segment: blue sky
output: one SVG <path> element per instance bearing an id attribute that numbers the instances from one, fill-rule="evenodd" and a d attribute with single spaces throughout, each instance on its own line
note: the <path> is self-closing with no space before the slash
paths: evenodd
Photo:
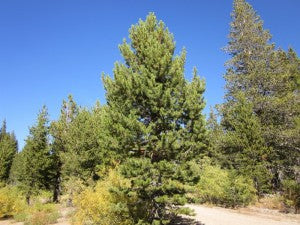
<path id="1" fill-rule="evenodd" d="M 158 18 L 164 21 L 175 37 L 178 53 L 184 46 L 187 50 L 186 78 L 190 80 L 193 66 L 197 67 L 200 75 L 206 79 L 207 85 L 206 97 L 208 113 L 209 106 L 222 102 L 224 81 L 222 77 L 225 71 L 224 64 L 228 56 L 220 49 L 226 45 L 232 6 L 232 0 L 165 0 L 161 1 L 155 0 L 102 0 L 0 0 L 0 120 L 7 119 L 8 130 L 14 130 L 18 139 L 20 147 L 24 146 L 24 140 L 28 134 L 28 128 L 34 124 L 38 112 L 44 104 L 48 107 L 51 120 L 58 117 L 62 100 L 70 93 L 80 105 L 90 107 L 98 100 L 105 104 L 105 93 L 100 77 L 102 72 L 111 75 L 114 62 L 122 59 L 118 49 L 118 45 L 124 37 L 128 37 L 128 30 L 131 25 L 137 23 L 139 18 L 144 19 L 149 12 L 155 12 Z M 265 22 L 265 27 L 271 31 L 275 43 L 284 49 L 292 46 L 299 55 L 300 49 L 300 0 L 249 0 Z"/>

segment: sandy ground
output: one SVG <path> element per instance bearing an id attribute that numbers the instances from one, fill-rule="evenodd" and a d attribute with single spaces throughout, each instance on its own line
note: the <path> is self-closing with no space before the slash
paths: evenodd
<path id="1" fill-rule="evenodd" d="M 195 210 L 196 216 L 191 218 L 193 218 L 196 220 L 198 225 L 300 225 L 300 215 L 288 214 L 279 213 L 273 210 L 264 210 L 252 208 L 242 209 L 236 210 L 220 208 L 221 207 L 211 207 L 200 205 L 187 205 L 191 208 Z"/>
<path id="2" fill-rule="evenodd" d="M 199 225 L 300 225 L 300 214 L 297 215 L 293 214 L 286 214 L 280 213 L 274 210 L 270 210 L 257 208 L 247 208 L 235 210 L 231 209 L 227 209 L 218 207 L 213 207 L 201 205 L 186 205 L 191 208 L 195 210 L 196 216 L 188 218 L 195 220 L 186 220 L 174 224 L 183 225 L 188 225 L 192 224 Z M 61 208 L 61 214 L 62 216 L 55 225 L 68 225 L 72 224 L 68 221 L 68 215 L 72 209 L 68 208 Z M 23 225 L 23 223 L 17 223 L 12 220 L 0 220 L 0 225 Z"/>

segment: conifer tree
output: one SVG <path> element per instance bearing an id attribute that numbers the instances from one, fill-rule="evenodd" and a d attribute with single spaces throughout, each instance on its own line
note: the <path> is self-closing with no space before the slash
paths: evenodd
<path id="1" fill-rule="evenodd" d="M 10 172 L 9 177 L 9 183 L 18 187 L 20 187 L 24 186 L 22 183 L 23 180 L 22 180 L 25 176 L 25 162 L 24 151 L 21 151 L 17 153 L 14 158 L 13 161 Z"/>
<path id="2" fill-rule="evenodd" d="M 7 182 L 9 177 L 9 175 L 13 160 L 17 152 L 18 144 L 15 136 L 14 133 L 11 133 L 7 132 L 6 127 L 6 122 L 4 119 L 2 126 L 0 130 L 0 182 Z"/>
<path id="3" fill-rule="evenodd" d="M 225 75 L 226 85 L 226 89 L 225 102 L 221 109 L 227 111 L 237 99 L 235 99 L 238 94 L 241 90 L 253 106 L 253 112 L 257 117 L 261 125 L 262 135 L 267 145 L 271 149 L 269 159 L 274 177 L 273 183 L 277 188 L 280 182 L 278 174 L 282 173 L 289 176 L 294 173 L 295 161 L 291 163 L 290 156 L 299 158 L 299 139 L 295 136 L 297 128 L 296 122 L 300 112 L 297 102 L 299 101 L 299 94 L 295 89 L 295 84 L 300 73 L 299 60 L 295 53 L 291 49 L 287 52 L 275 49 L 275 45 L 270 43 L 271 36 L 269 32 L 263 28 L 263 22 L 254 10 L 251 5 L 244 0 L 234 0 L 234 7 L 232 15 L 232 20 L 228 46 L 224 49 L 233 57 L 227 63 L 227 70 Z"/>
<path id="4" fill-rule="evenodd" d="M 50 133 L 53 139 L 51 146 L 53 153 L 53 157 L 54 161 L 53 165 L 54 175 L 53 198 L 54 202 L 57 202 L 61 191 L 61 184 L 63 177 L 62 178 L 63 159 L 63 155 L 67 150 L 66 144 L 68 140 L 69 136 L 69 128 L 71 123 L 75 118 L 78 114 L 79 109 L 77 105 L 73 99 L 72 95 L 68 95 L 68 101 L 64 100 L 62 104 L 60 117 L 57 121 L 53 121 L 50 126 Z"/>
<path id="5" fill-rule="evenodd" d="M 195 68 L 192 82 L 187 82 L 184 76 L 185 49 L 178 56 L 174 56 L 175 46 L 173 36 L 165 26 L 163 22 L 158 22 L 155 16 L 152 12 L 144 21 L 140 20 L 138 24 L 132 26 L 129 32 L 130 44 L 125 40 L 119 47 L 125 63 L 116 62 L 114 70 L 114 78 L 103 76 L 108 108 L 108 120 L 110 135 L 113 139 L 111 149 L 122 156 L 121 160 L 126 162 L 126 158 L 134 158 L 125 163 L 123 173 L 128 178 L 133 179 L 131 190 L 135 190 L 145 210 L 143 215 L 137 216 L 137 222 L 161 224 L 168 218 L 169 213 L 176 205 L 184 203 L 182 196 L 184 189 L 175 177 L 176 172 L 179 168 L 178 164 L 198 157 L 207 150 L 206 127 L 202 111 L 205 105 L 203 98 L 205 87 L 204 81 L 200 79 Z M 143 179 L 148 176 L 147 180 Z"/>
<path id="6" fill-rule="evenodd" d="M 101 171 L 105 172 L 107 166 L 114 164 L 113 152 L 108 150 L 112 143 L 107 133 L 110 128 L 108 124 L 105 124 L 106 106 L 101 106 L 99 102 L 90 110 L 78 106 L 71 95 L 69 95 L 68 100 L 63 102 L 59 119 L 51 123 L 50 132 L 53 138 L 51 147 L 53 152 L 55 176 L 54 191 L 54 200 L 57 202 L 63 185 L 65 187 L 71 182 L 79 182 L 82 184 L 90 184 L 98 179 Z M 67 187 L 65 191 L 69 191 Z"/>
<path id="7" fill-rule="evenodd" d="M 184 77 L 185 51 L 184 49 L 179 56 L 174 56 L 175 47 L 175 43 L 172 35 L 165 26 L 163 22 L 157 22 L 156 17 L 151 13 L 144 22 L 140 20 L 138 24 L 131 27 L 129 36 L 131 40 L 130 44 L 125 41 L 119 47 L 126 63 L 116 63 L 114 70 L 114 80 L 107 76 L 103 79 L 106 92 L 107 103 L 109 108 L 110 118 L 112 118 L 111 129 L 118 144 L 114 150 L 139 156 L 148 156 L 153 162 L 165 159 L 189 159 L 193 158 L 206 150 L 206 139 L 205 121 L 202 111 L 205 105 L 203 98 L 203 93 L 205 89 L 204 81 L 200 79 L 195 69 L 192 82 L 187 82 Z"/>
<path id="8" fill-rule="evenodd" d="M 258 119 L 253 112 L 253 105 L 246 100 L 245 96 L 241 93 L 236 96 L 236 100 L 228 110 L 224 112 L 224 117 L 222 121 L 222 125 L 225 129 L 224 139 L 222 140 L 223 144 L 223 153 L 225 157 L 225 166 L 228 168 L 233 168 L 243 175 L 252 178 L 259 195 L 269 191 L 270 187 L 271 175 L 269 170 L 268 157 L 270 154 L 270 150 L 267 146 L 262 135 L 261 125 Z"/>
<path id="9" fill-rule="evenodd" d="M 224 137 L 223 128 L 219 122 L 218 121 L 218 116 L 213 108 L 211 106 L 207 121 L 207 126 L 209 142 L 209 151 L 208 151 L 206 156 L 210 157 L 212 161 L 216 161 L 216 163 L 220 163 L 224 162 L 224 158 L 221 151 L 222 139 Z"/>
<path id="10" fill-rule="evenodd" d="M 30 197 L 35 194 L 40 190 L 50 190 L 53 184 L 53 156 L 49 144 L 49 137 L 48 116 L 47 109 L 44 105 L 38 116 L 36 124 L 30 128 L 30 133 L 26 140 L 26 142 L 23 150 L 24 164 L 24 176 L 19 179 L 23 187 L 26 194 L 27 202 L 30 203 Z"/>
<path id="11" fill-rule="evenodd" d="M 67 136 L 66 143 L 65 142 L 66 151 L 62 152 L 61 156 L 63 161 L 62 170 L 63 176 L 67 179 L 71 177 L 75 177 L 80 179 L 84 182 L 88 182 L 90 180 L 96 180 L 98 176 L 96 172 L 97 172 L 96 167 L 101 164 L 101 160 L 99 155 L 101 154 L 101 149 L 99 143 L 99 139 L 101 138 L 101 134 L 94 132 L 98 129 L 101 119 L 96 120 L 95 116 L 96 115 L 86 109 L 80 109 L 78 114 L 70 124 L 69 124 Z"/>

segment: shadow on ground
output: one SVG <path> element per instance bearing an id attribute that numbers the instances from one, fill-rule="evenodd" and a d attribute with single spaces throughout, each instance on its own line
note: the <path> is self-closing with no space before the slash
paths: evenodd
<path id="1" fill-rule="evenodd" d="M 191 218 L 186 218 L 178 216 L 179 217 L 175 217 L 171 222 L 170 225 L 204 225 L 206 224 L 197 221 Z"/>

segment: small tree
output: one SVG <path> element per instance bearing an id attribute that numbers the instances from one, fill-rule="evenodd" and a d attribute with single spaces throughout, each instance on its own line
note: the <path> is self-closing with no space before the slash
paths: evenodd
<path id="1" fill-rule="evenodd" d="M 52 140 L 51 148 L 52 148 L 54 163 L 53 162 L 54 178 L 54 183 L 53 198 L 54 202 L 57 202 L 61 191 L 61 183 L 63 178 L 62 169 L 64 163 L 62 157 L 67 150 L 66 144 L 68 140 L 69 134 L 69 128 L 71 123 L 75 118 L 78 114 L 79 109 L 72 96 L 70 94 L 68 97 L 68 101 L 64 100 L 61 108 L 61 112 L 60 116 L 58 120 L 51 123 L 49 131 L 53 139 Z"/>
<path id="2" fill-rule="evenodd" d="M 27 202 L 30 203 L 30 197 L 34 194 L 41 190 L 50 190 L 53 184 L 53 155 L 49 146 L 49 136 L 48 117 L 47 108 L 44 106 L 38 116 L 36 125 L 30 128 L 30 133 L 26 140 L 22 155 L 24 158 L 24 168 L 23 177 L 19 178 L 26 194 Z"/>
<path id="3" fill-rule="evenodd" d="M 229 109 L 223 112 L 222 126 L 226 129 L 223 144 L 223 153 L 226 158 L 225 165 L 230 168 L 233 168 L 239 171 L 240 173 L 253 179 L 256 188 L 259 194 L 261 194 L 268 191 L 270 187 L 271 175 L 268 166 L 268 158 L 270 150 L 267 146 L 262 136 L 261 126 L 258 119 L 253 112 L 252 104 L 246 100 L 245 96 L 241 93 L 235 98 L 237 99 Z"/>
<path id="4" fill-rule="evenodd" d="M 9 177 L 10 170 L 13 162 L 13 160 L 18 150 L 18 144 L 15 136 L 14 133 L 8 133 L 6 130 L 6 122 L 4 119 L 2 126 L 0 130 L 0 182 L 7 182 Z"/>

